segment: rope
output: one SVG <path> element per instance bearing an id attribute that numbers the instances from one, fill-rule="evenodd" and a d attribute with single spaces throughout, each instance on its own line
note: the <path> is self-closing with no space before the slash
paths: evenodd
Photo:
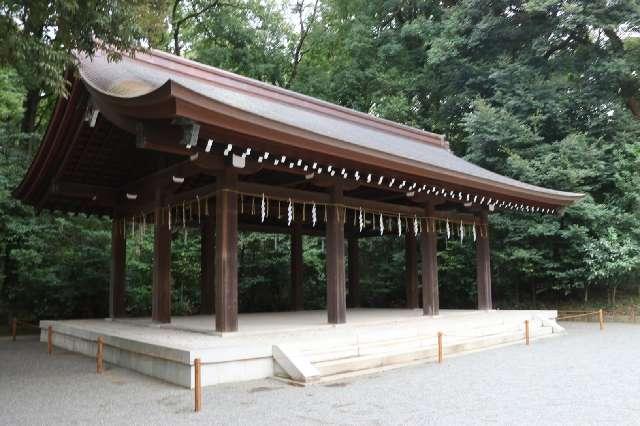
<path id="1" fill-rule="evenodd" d="M 16 319 L 16 324 L 22 324 L 22 325 L 37 329 L 40 329 L 40 327 L 39 325 L 35 325 L 27 322 Z"/>
<path id="2" fill-rule="evenodd" d="M 568 319 L 582 317 L 597 314 L 599 313 L 599 311 L 595 311 L 593 312 L 589 312 L 575 315 L 571 315 L 562 317 L 558 317 L 557 320 L 564 320 Z"/>
<path id="3" fill-rule="evenodd" d="M 443 331 L 443 336 L 462 338 L 480 338 L 498 336 L 503 335 L 510 332 L 517 331 L 515 330 L 508 330 L 503 332 L 497 333 L 478 335 L 464 335 L 456 334 L 444 333 Z M 519 331 L 521 330 L 516 330 Z"/>

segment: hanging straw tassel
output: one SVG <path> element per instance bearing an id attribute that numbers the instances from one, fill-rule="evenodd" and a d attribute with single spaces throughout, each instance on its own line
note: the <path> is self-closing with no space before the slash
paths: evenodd
<path id="1" fill-rule="evenodd" d="M 316 205 L 317 204 L 313 203 L 311 212 L 312 216 L 312 226 L 315 227 L 317 222 L 317 210 Z"/>

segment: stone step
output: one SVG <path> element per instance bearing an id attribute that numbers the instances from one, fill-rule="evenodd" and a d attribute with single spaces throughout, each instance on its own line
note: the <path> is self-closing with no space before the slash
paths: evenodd
<path id="1" fill-rule="evenodd" d="M 335 376 L 337 378 L 345 374 L 359 372 L 366 374 L 387 366 L 408 364 L 417 361 L 431 361 L 437 359 L 437 343 L 422 347 L 414 348 L 399 347 L 382 352 L 317 362 L 312 362 L 313 366 L 319 371 L 322 382 Z M 523 334 L 519 331 L 502 333 L 489 336 L 480 336 L 472 338 L 449 338 L 444 341 L 443 350 L 446 357 L 467 352 L 471 352 L 501 345 L 523 342 Z M 551 336 L 553 332 L 551 327 L 538 328 L 532 335 L 532 340 Z"/>
<path id="2" fill-rule="evenodd" d="M 407 337 L 394 338 L 388 335 L 381 339 L 377 340 L 370 340 L 366 339 L 363 343 L 360 339 L 351 343 L 332 347 L 320 346 L 309 348 L 301 348 L 300 353 L 304 356 L 312 363 L 342 359 L 366 355 L 383 353 L 393 350 L 401 349 L 403 350 L 418 349 L 432 346 L 437 344 L 437 333 L 425 335 L 411 335 Z M 519 333 L 522 337 L 524 334 L 524 326 L 518 323 L 515 323 L 508 326 L 502 325 L 497 326 L 493 325 L 471 329 L 457 330 L 453 330 L 448 334 L 455 339 L 459 336 L 467 338 L 507 333 Z M 532 326 L 531 331 L 532 336 L 541 328 Z"/>

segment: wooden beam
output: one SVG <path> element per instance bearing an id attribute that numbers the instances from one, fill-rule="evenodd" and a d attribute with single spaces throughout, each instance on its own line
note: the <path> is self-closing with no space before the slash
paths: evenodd
<path id="1" fill-rule="evenodd" d="M 478 310 L 492 310 L 491 268 L 490 263 L 490 249 L 488 233 L 488 214 L 485 209 L 478 214 L 477 220 L 483 232 L 478 233 L 476 243 L 477 290 L 478 296 Z"/>
<path id="2" fill-rule="evenodd" d="M 172 154 L 183 155 L 190 155 L 190 151 L 184 143 L 185 137 L 184 127 L 176 125 L 171 125 L 164 122 L 144 122 L 140 121 L 135 124 L 136 143 L 136 147 L 140 149 L 148 149 Z"/>
<path id="3" fill-rule="evenodd" d="M 436 225 L 433 219 L 423 220 L 423 227 L 421 235 L 422 275 L 423 314 L 432 316 L 439 315 L 439 299 L 438 276 L 437 249 L 437 236 Z M 434 211 L 434 206 L 430 203 L 426 205 L 425 213 L 427 217 L 433 217 Z"/>
<path id="4" fill-rule="evenodd" d="M 111 243 L 111 264 L 109 294 L 109 314 L 110 318 L 116 318 L 125 316 L 125 286 L 126 281 L 125 277 L 126 273 L 126 244 L 125 225 L 123 219 L 118 218 L 112 220 Z"/>
<path id="5" fill-rule="evenodd" d="M 418 298 L 417 267 L 417 245 L 416 238 L 413 232 L 405 232 L 405 264 L 406 296 L 406 307 L 409 309 L 415 309 L 419 307 Z"/>
<path id="6" fill-rule="evenodd" d="M 71 182 L 58 181 L 52 184 L 50 192 L 54 195 L 58 195 L 67 197 L 80 198 L 90 200 L 98 205 L 109 206 L 113 206 L 116 199 L 116 191 L 112 188 L 100 186 Z"/>
<path id="7" fill-rule="evenodd" d="M 304 306 L 303 281 L 304 260 L 303 255 L 303 247 L 302 224 L 300 220 L 296 220 L 293 224 L 291 228 L 291 309 L 295 311 L 303 310 Z"/>
<path id="8" fill-rule="evenodd" d="M 291 228 L 285 225 L 275 225 L 256 223 L 242 223 L 238 225 L 240 231 L 247 232 L 255 232 L 275 234 L 287 234 L 291 232 Z M 324 229 L 319 228 L 301 227 L 301 235 L 321 236 L 325 236 L 325 232 Z"/>
<path id="9" fill-rule="evenodd" d="M 160 323 L 169 323 L 171 320 L 171 233 L 168 223 L 168 216 L 164 211 L 161 200 L 159 198 L 154 217 L 161 220 L 154 220 L 154 251 L 153 274 L 152 297 L 152 321 Z"/>
<path id="10" fill-rule="evenodd" d="M 328 218 L 326 228 L 326 245 L 325 243 L 326 257 L 327 293 L 327 306 L 328 322 L 332 324 L 346 323 L 346 314 L 344 248 L 344 226 L 342 214 L 342 209 L 331 205 L 328 209 Z M 336 186 L 330 189 L 330 200 L 331 204 L 338 205 L 343 203 L 342 187 Z"/>
<path id="11" fill-rule="evenodd" d="M 215 224 L 213 214 L 215 207 L 212 200 L 204 201 L 209 203 L 208 210 L 211 214 L 201 216 L 201 222 L 200 226 L 201 232 L 201 259 L 200 282 L 201 289 L 200 308 L 200 314 L 207 315 L 212 315 L 215 311 L 215 274 L 214 270 L 215 254 Z"/>
<path id="12" fill-rule="evenodd" d="M 348 239 L 348 283 L 349 289 L 347 297 L 348 307 L 360 307 L 361 305 L 360 268 L 359 261 L 360 261 L 359 250 L 359 238 L 353 236 Z"/>
<path id="13" fill-rule="evenodd" d="M 227 332 L 238 331 L 238 281 L 237 258 L 238 230 L 237 187 L 237 173 L 231 169 L 225 169 L 218 178 L 218 188 L 216 196 L 216 217 L 215 272 L 215 296 L 216 332 Z"/>
<path id="14" fill-rule="evenodd" d="M 220 172 L 225 168 L 225 164 L 222 158 L 202 160 L 199 155 L 194 155 L 188 160 L 183 161 L 145 176 L 120 188 L 119 190 L 121 199 L 126 201 L 126 193 L 139 195 L 136 201 L 148 201 L 150 196 L 154 194 L 156 190 L 162 190 L 167 194 L 166 188 L 172 186 L 176 186 L 180 184 L 181 180 L 201 173 L 210 174 L 215 174 Z"/>

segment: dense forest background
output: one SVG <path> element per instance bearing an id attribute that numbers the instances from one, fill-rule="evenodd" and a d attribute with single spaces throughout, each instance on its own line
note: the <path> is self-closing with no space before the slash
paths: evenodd
<path id="1" fill-rule="evenodd" d="M 456 153 L 483 167 L 533 184 L 588 194 L 559 218 L 500 213 L 490 215 L 494 298 L 498 308 L 584 304 L 614 305 L 640 302 L 640 74 L 640 6 L 637 1 L 481 0 L 245 0 L 127 0 L 0 0 L 0 312 L 25 318 L 106 316 L 109 273 L 110 221 L 106 218 L 37 212 L 11 198 L 11 191 L 20 181 L 36 151 L 57 97 L 65 95 L 64 72 L 74 66 L 76 54 L 93 52 L 103 44 L 129 52 L 154 47 L 365 112 L 446 135 Z M 240 248 L 240 311 L 283 310 L 289 306 L 289 235 L 242 234 Z M 404 238 L 385 236 L 361 241 L 363 299 L 364 306 L 402 306 L 404 302 Z M 475 303 L 475 246 L 468 238 L 466 242 L 439 241 L 441 303 L 443 307 L 473 307 Z M 199 303 L 199 234 L 175 235 L 173 254 L 173 309 L 176 314 L 197 312 Z M 150 312 L 151 238 L 128 243 L 127 308 L 131 315 L 145 315 Z M 305 238 L 305 308 L 324 307 L 324 259 L 322 238 Z"/>

